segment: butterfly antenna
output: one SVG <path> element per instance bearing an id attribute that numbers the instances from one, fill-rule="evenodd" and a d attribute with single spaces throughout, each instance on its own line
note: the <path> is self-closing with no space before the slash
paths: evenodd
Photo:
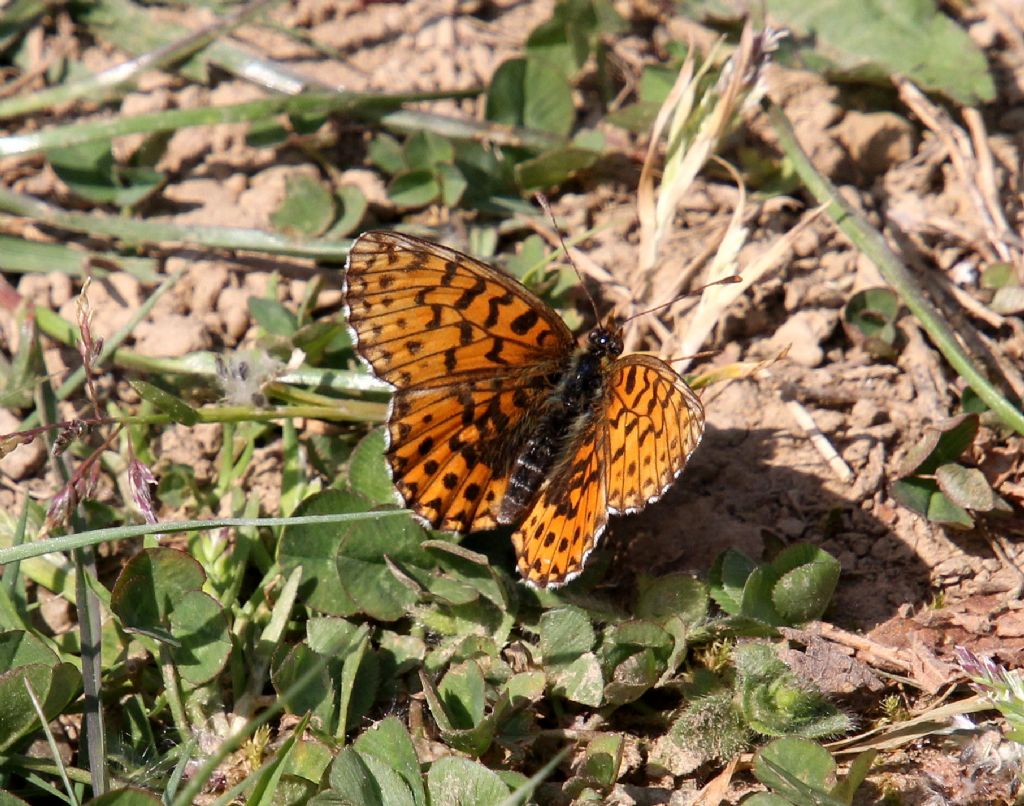
<path id="1" fill-rule="evenodd" d="M 575 263 L 564 240 L 559 226 L 557 222 L 546 197 L 543 193 L 538 192 L 534 195 L 537 201 L 551 220 L 554 230 L 557 235 L 564 253 L 568 261 L 576 274 L 580 284 L 590 303 L 595 315 L 595 322 L 600 322 L 600 315 L 598 307 L 593 297 L 589 291 L 582 275 Z"/>
<path id="2" fill-rule="evenodd" d="M 719 280 L 706 284 L 654 307 L 634 314 L 623 320 L 620 325 L 624 325 L 630 321 L 641 316 L 656 312 L 672 305 L 680 299 L 689 296 L 697 295 L 702 293 L 707 289 L 715 286 L 731 284 L 743 281 L 741 275 L 731 275 Z M 691 356 L 692 359 L 697 356 Z"/>

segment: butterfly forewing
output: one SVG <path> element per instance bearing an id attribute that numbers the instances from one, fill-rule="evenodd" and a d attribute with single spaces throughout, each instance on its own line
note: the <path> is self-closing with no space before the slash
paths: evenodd
<path id="1" fill-rule="evenodd" d="M 606 464 L 608 507 L 613 514 L 634 512 L 660 497 L 682 471 L 704 432 L 704 413 L 700 401 L 678 373 L 663 361 L 647 354 L 630 354 L 615 361 L 610 369 L 606 395 L 605 421 L 607 454 Z"/>
<path id="2" fill-rule="evenodd" d="M 537 370 L 544 364 L 564 359 L 573 349 L 574 339 L 563 321 L 551 308 L 508 275 L 456 251 L 422 240 L 392 232 L 369 232 L 360 237 L 350 250 L 345 291 L 349 323 L 357 335 L 359 353 L 369 362 L 377 376 L 399 388 L 450 385 L 455 379 L 517 376 L 523 369 Z"/>
<path id="3" fill-rule="evenodd" d="M 504 493 L 508 469 L 529 429 L 528 417 L 551 393 L 551 376 L 564 367 L 575 344 L 569 330 L 555 312 L 512 277 L 452 249 L 398 233 L 369 231 L 356 241 L 350 252 L 345 281 L 346 312 L 360 353 L 376 375 L 396 388 L 388 424 L 389 441 L 388 458 L 396 485 L 405 502 L 434 527 L 464 531 L 494 526 L 491 509 Z"/>

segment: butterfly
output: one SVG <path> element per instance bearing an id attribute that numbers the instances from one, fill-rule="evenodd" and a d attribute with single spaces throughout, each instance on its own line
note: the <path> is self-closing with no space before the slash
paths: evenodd
<path id="1" fill-rule="evenodd" d="M 346 313 L 357 352 L 376 376 L 394 389 L 387 420 L 387 459 L 400 500 L 433 528 L 463 533 L 506 525 L 516 526 L 512 539 L 521 576 L 537 587 L 559 586 L 578 576 L 606 525 L 609 514 L 635 513 L 661 496 L 682 471 L 704 432 L 704 413 L 699 399 L 673 367 L 654 356 L 637 353 L 622 355 L 622 328 L 611 318 L 590 331 L 581 348 L 559 314 L 511 275 L 445 246 L 394 232 L 369 230 L 355 241 L 348 257 L 343 291 Z"/>

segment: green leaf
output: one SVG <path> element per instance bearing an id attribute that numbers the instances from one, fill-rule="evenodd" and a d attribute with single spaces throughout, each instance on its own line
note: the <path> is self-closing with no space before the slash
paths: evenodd
<path id="1" fill-rule="evenodd" d="M 922 475 L 932 474 L 941 465 L 956 461 L 973 442 L 978 432 L 980 421 L 977 414 L 963 414 L 926 428 L 919 442 L 913 447 L 904 460 L 897 476 Z"/>
<path id="2" fill-rule="evenodd" d="M 486 705 L 485 696 L 485 687 L 483 675 L 476 661 L 468 661 L 451 667 L 438 686 L 438 694 L 452 726 L 457 729 L 469 729 L 475 727 L 483 719 Z"/>
<path id="3" fill-rule="evenodd" d="M 997 497 L 984 474 L 978 468 L 968 468 L 956 463 L 948 463 L 937 468 L 935 472 L 936 481 L 939 488 L 953 504 L 971 510 L 986 512 L 995 509 Z"/>
<path id="4" fill-rule="evenodd" d="M 645 649 L 630 656 L 616 666 L 609 681 L 604 687 L 604 702 L 615 705 L 625 704 L 636 700 L 658 683 L 665 669 L 665 664 L 652 649 Z"/>
<path id="5" fill-rule="evenodd" d="M 384 558 L 389 558 L 402 565 L 430 568 L 435 564 L 430 555 L 420 547 L 425 531 L 410 518 L 389 517 L 381 519 L 358 522 L 346 526 L 337 556 L 338 572 L 343 588 L 362 613 L 381 621 L 393 621 L 403 617 L 416 600 L 415 594 L 394 576 Z"/>
<path id="6" fill-rule="evenodd" d="M 0 669 L 7 670 L 20 666 L 32 664 L 41 664 L 51 666 L 58 664 L 58 656 L 42 641 L 30 633 L 20 630 L 0 631 Z"/>
<path id="7" fill-rule="evenodd" d="M 776 610 L 788 624 L 794 625 L 821 618 L 835 590 L 841 570 L 839 562 L 825 551 L 809 544 L 801 544 L 789 547 L 781 553 L 771 565 L 780 576 L 772 592 L 772 602 Z"/>
<path id="8" fill-rule="evenodd" d="M 342 803 L 349 803 L 353 806 L 385 806 L 379 784 L 362 756 L 354 748 L 346 747 L 339 753 L 331 767 L 329 775 L 329 783 L 332 794 L 340 798 Z M 332 799 L 332 803 L 339 802 Z"/>
<path id="9" fill-rule="evenodd" d="M 547 668 L 552 685 L 552 693 L 574 702 L 593 707 L 601 706 L 604 695 L 604 680 L 600 662 L 592 652 L 587 652 L 567 664 Z"/>
<path id="10" fill-rule="evenodd" d="M 566 136 L 571 131 L 575 118 L 571 89 L 565 79 L 558 72 L 539 61 L 522 59 L 512 59 L 502 63 L 495 72 L 488 90 L 486 117 L 492 121 L 512 126 L 523 126 Z"/>
<path id="11" fill-rule="evenodd" d="M 370 650 L 368 631 L 364 625 L 360 631 L 360 640 L 356 645 L 345 657 L 339 682 L 339 722 L 335 734 L 340 740 L 363 718 L 373 705 L 380 682 L 379 663 L 376 655 Z"/>
<path id="12" fill-rule="evenodd" d="M 315 720 L 314 724 L 325 733 L 334 734 L 338 724 L 337 690 L 332 679 L 331 668 L 323 662 L 323 658 L 301 642 L 284 652 L 282 647 L 276 658 L 271 670 L 271 682 L 280 697 L 289 691 L 286 703 L 289 713 L 298 714 L 311 713 Z M 312 680 L 302 688 L 295 690 L 294 683 L 314 666 L 318 669 Z"/>
<path id="13" fill-rule="evenodd" d="M 373 756 L 361 754 L 361 758 L 376 780 L 381 793 L 381 800 L 388 806 L 416 806 L 416 802 L 407 782 L 387 761 Z"/>
<path id="14" fill-rule="evenodd" d="M 159 190 L 166 178 L 165 174 L 144 166 L 126 166 L 115 163 L 108 141 L 97 140 L 48 152 L 47 157 L 58 176 L 77 195 L 92 202 L 131 208 Z"/>
<path id="15" fill-rule="evenodd" d="M 515 174 L 517 182 L 522 189 L 529 189 L 559 185 L 592 167 L 600 157 L 599 152 L 573 146 L 567 146 L 545 152 L 537 157 L 517 163 L 515 167 Z"/>
<path id="16" fill-rule="evenodd" d="M 118 617 L 125 628 L 149 631 L 167 629 L 171 612 L 186 593 L 200 590 L 207 578 L 199 563 L 187 553 L 176 549 L 158 547 L 146 549 L 128 561 L 118 577 L 111 593 L 111 609 Z"/>
<path id="17" fill-rule="evenodd" d="M 286 178 L 285 195 L 277 209 L 270 214 L 270 221 L 275 229 L 293 238 L 315 237 L 325 232 L 335 218 L 334 199 L 331 193 L 316 179 L 306 174 L 294 174 Z"/>
<path id="18" fill-rule="evenodd" d="M 394 137 L 386 133 L 379 133 L 370 143 L 367 150 L 367 155 L 371 164 L 388 174 L 394 175 L 409 169 L 401 143 Z"/>
<path id="19" fill-rule="evenodd" d="M 193 426 L 199 422 L 199 414 L 194 408 L 179 398 L 154 385 L 140 379 L 129 379 L 129 383 L 142 399 L 153 404 L 158 410 L 166 414 L 175 422 L 188 426 Z"/>
<path id="20" fill-rule="evenodd" d="M 730 548 L 718 555 L 709 572 L 709 584 L 711 596 L 722 609 L 731 615 L 740 615 L 744 588 L 750 575 L 757 566 L 755 562 L 737 550 Z"/>
<path id="21" fill-rule="evenodd" d="M 349 462 L 348 475 L 349 482 L 353 490 L 374 502 L 384 504 L 395 504 L 398 500 L 388 464 L 385 459 L 386 441 L 386 432 L 382 427 L 371 431 L 361 440 L 353 451 Z"/>
<path id="22" fill-rule="evenodd" d="M 596 636 L 586 612 L 577 607 L 569 606 L 544 612 L 538 626 L 541 653 L 545 665 L 549 667 L 568 664 L 593 647 Z"/>
<path id="23" fill-rule="evenodd" d="M 224 669 L 232 648 L 226 617 L 220 604 L 210 596 L 202 591 L 192 590 L 180 597 L 169 616 L 170 632 L 180 644 L 171 647 L 171 654 L 177 668 L 183 679 L 195 686 L 210 681 Z"/>
<path id="24" fill-rule="evenodd" d="M 896 349 L 898 334 L 896 323 L 900 307 L 899 299 L 893 291 L 886 287 L 865 289 L 855 294 L 848 302 L 844 309 L 843 322 L 851 339 L 862 344 L 869 353 L 877 358 L 892 360 L 898 355 Z"/>
<path id="25" fill-rule="evenodd" d="M 401 208 L 415 208 L 425 206 L 435 201 L 439 198 L 441 191 L 440 183 L 432 170 L 418 170 L 401 173 L 395 176 L 389 184 L 387 191 L 389 197 L 395 205 Z"/>
<path id="26" fill-rule="evenodd" d="M 279 542 L 277 560 L 286 575 L 298 567 L 302 568 L 302 582 L 301 586 L 303 603 L 314 610 L 338 616 L 354 615 L 360 609 L 345 591 L 338 573 L 337 554 L 343 535 L 343 529 L 335 524 L 286 525 Z M 362 496 L 351 492 L 330 489 L 313 495 L 301 502 L 294 512 L 294 516 L 340 514 L 366 512 L 372 503 Z"/>
<path id="27" fill-rule="evenodd" d="M 443 163 L 452 163 L 455 157 L 455 148 L 451 141 L 434 133 L 420 131 L 409 137 L 403 149 L 405 165 L 412 171 L 423 170 L 431 170 Z"/>
<path id="28" fill-rule="evenodd" d="M 429 799 L 431 806 L 496 806 L 504 801 L 509 795 L 509 789 L 495 773 L 480 764 L 465 759 L 452 756 L 448 756 L 439 759 L 432 764 L 427 776 Z"/>
<path id="29" fill-rule="evenodd" d="M 591 780 L 598 786 L 604 788 L 610 788 L 618 779 L 624 744 L 624 736 L 617 734 L 611 734 L 593 738 L 588 745 L 582 766 L 578 775 L 582 778 Z"/>
<path id="30" fill-rule="evenodd" d="M 1024 286 L 1013 284 L 997 288 L 989 307 L 995 312 L 1004 316 L 1017 315 L 1024 311 Z"/>
<path id="31" fill-rule="evenodd" d="M 399 773 L 411 790 L 415 803 L 424 806 L 426 798 L 421 775 L 419 761 L 413 744 L 408 732 L 397 717 L 391 716 L 374 725 L 356 739 L 353 746 L 364 757 L 373 757 L 389 765 Z"/>
<path id="32" fill-rule="evenodd" d="M 15 668 L 0 672 L 0 750 L 5 750 L 17 743 L 20 739 L 39 728 L 39 723 L 26 686 L 26 680 L 38 698 L 48 721 L 54 719 L 78 694 L 81 689 L 81 677 L 77 670 L 69 664 L 51 662 L 22 664 Z"/>
<path id="33" fill-rule="evenodd" d="M 248 299 L 248 308 L 255 322 L 269 334 L 288 338 L 294 335 L 299 327 L 296 315 L 277 300 L 251 296 Z"/>
<path id="34" fill-rule="evenodd" d="M 1016 271 L 1011 263 L 1004 261 L 997 261 L 985 267 L 982 271 L 979 284 L 982 288 L 993 290 L 1009 285 L 1016 279 Z"/>
<path id="35" fill-rule="evenodd" d="M 706 619 L 709 600 L 708 587 L 701 581 L 686 574 L 671 574 L 665 576 L 654 578 L 644 576 L 639 579 L 637 599 L 634 612 L 638 619 L 646 619 L 661 622 L 675 616 L 685 623 L 694 626 Z"/>
<path id="36" fill-rule="evenodd" d="M 763 784 L 795 803 L 823 804 L 835 802 L 828 794 L 835 775 L 836 765 L 829 753 L 821 746 L 811 741 L 795 737 L 786 737 L 774 741 L 759 751 L 755 756 L 753 769 L 755 777 Z"/>
<path id="37" fill-rule="evenodd" d="M 438 165 L 436 171 L 441 189 L 441 200 L 444 205 L 454 207 L 458 205 L 468 186 L 468 182 L 458 167 L 451 165 Z"/>
<path id="38" fill-rule="evenodd" d="M 367 210 L 368 202 L 362 191 L 354 185 L 343 185 L 337 190 L 336 199 L 341 205 L 342 211 L 337 220 L 326 235 L 326 237 L 335 239 L 347 236 L 357 230 Z"/>
<path id="39" fill-rule="evenodd" d="M 779 580 L 778 572 L 772 566 L 763 565 L 755 568 L 748 577 L 744 587 L 741 608 L 741 615 L 761 621 L 771 625 L 781 625 L 785 623 L 782 617 L 775 608 L 773 600 L 773 592 Z"/>
<path id="40" fill-rule="evenodd" d="M 873 748 L 862 752 L 855 757 L 846 776 L 840 780 L 831 792 L 832 796 L 839 799 L 849 806 L 853 803 L 854 795 L 866 778 L 877 755 L 878 751 Z"/>
<path id="41" fill-rule="evenodd" d="M 960 529 L 971 529 L 974 525 L 974 518 L 963 508 L 953 503 L 942 492 L 934 479 L 910 476 L 897 480 L 890 488 L 890 493 L 897 502 L 925 517 L 932 522 Z"/>
<path id="42" fill-rule="evenodd" d="M 904 75 L 925 90 L 937 91 L 966 106 L 995 99 L 995 87 L 984 55 L 963 29 L 947 16 L 937 12 L 934 0 L 864 0 L 858 3 L 830 0 L 807 3 L 802 0 L 773 0 L 772 13 L 779 24 L 794 30 L 794 41 L 813 43 L 800 53 L 807 64 L 813 67 L 825 67 L 854 76 L 887 82 L 892 74 Z"/>

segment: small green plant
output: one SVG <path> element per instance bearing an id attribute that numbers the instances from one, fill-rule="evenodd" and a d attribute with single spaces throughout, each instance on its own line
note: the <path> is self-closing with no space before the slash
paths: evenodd
<path id="1" fill-rule="evenodd" d="M 900 309 L 899 299 L 891 289 L 882 287 L 862 290 L 854 295 L 846 304 L 843 314 L 843 323 L 850 338 L 856 343 L 860 343 L 869 354 L 876 358 L 890 361 L 895 360 L 901 347 L 901 335 L 896 325 Z"/>
<path id="2" fill-rule="evenodd" d="M 838 776 L 836 763 L 824 748 L 804 738 L 781 738 L 758 751 L 754 761 L 754 776 L 770 789 L 770 793 L 757 793 L 743 800 L 743 804 L 751 806 L 850 806 L 857 790 L 866 778 L 876 754 L 872 749 L 855 757 L 846 776 Z"/>
<path id="3" fill-rule="evenodd" d="M 994 491 L 982 471 L 964 463 L 961 458 L 975 440 L 979 427 L 979 416 L 970 412 L 927 428 L 921 440 L 907 455 L 898 474 L 900 478 L 891 486 L 891 494 L 898 502 L 938 524 L 961 529 L 972 529 L 979 515 L 996 515 L 1012 513 L 1010 505 Z"/>

